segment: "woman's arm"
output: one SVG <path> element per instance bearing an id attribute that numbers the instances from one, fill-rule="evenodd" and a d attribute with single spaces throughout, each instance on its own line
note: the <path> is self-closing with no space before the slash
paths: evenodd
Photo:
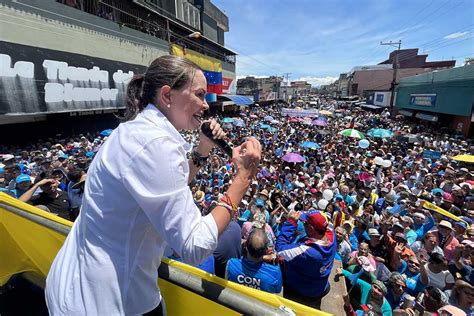
<path id="1" fill-rule="evenodd" d="M 206 158 L 208 157 L 212 149 L 214 148 L 215 144 L 212 140 L 207 137 L 200 131 L 200 137 L 199 145 L 193 150 L 194 152 L 192 155 L 198 154 L 195 158 L 191 157 L 188 161 L 189 167 L 189 174 L 188 183 L 191 183 L 194 178 L 201 167 L 200 163 L 204 163 L 204 161 L 199 162 L 199 157 Z M 210 127 L 213 133 L 215 139 L 223 139 L 226 135 L 226 134 L 221 127 L 215 120 L 210 120 Z"/>

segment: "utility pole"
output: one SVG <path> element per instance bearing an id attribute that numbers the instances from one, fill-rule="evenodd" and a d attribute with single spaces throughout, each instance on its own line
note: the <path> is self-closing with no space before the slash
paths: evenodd
<path id="1" fill-rule="evenodd" d="M 395 93 L 395 89 L 397 84 L 397 75 L 398 65 L 398 51 L 400 51 L 401 45 L 401 40 L 397 41 L 399 42 L 392 42 L 392 41 L 384 43 L 380 41 L 380 45 L 389 45 L 394 47 L 398 47 L 398 50 L 393 61 L 393 77 L 391 85 L 391 92 L 390 107 L 391 111 L 393 110 Z"/>

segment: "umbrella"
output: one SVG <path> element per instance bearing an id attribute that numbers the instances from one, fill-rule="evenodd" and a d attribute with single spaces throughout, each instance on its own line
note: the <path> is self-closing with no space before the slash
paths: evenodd
<path id="1" fill-rule="evenodd" d="M 320 112 L 319 110 L 319 114 L 325 116 L 329 116 L 333 115 L 333 113 L 329 111 L 325 110 L 321 110 Z"/>
<path id="2" fill-rule="evenodd" d="M 366 172 L 363 172 L 359 174 L 358 177 L 360 181 L 369 181 L 369 182 L 373 180 L 373 178 L 370 174 Z"/>
<path id="3" fill-rule="evenodd" d="M 267 121 L 272 121 L 275 119 L 270 115 L 268 115 L 264 117 L 264 120 Z"/>
<path id="4" fill-rule="evenodd" d="M 317 144 L 317 143 L 309 141 L 305 141 L 301 143 L 300 146 L 304 148 L 315 149 L 319 149 L 320 147 L 321 146 Z"/>
<path id="5" fill-rule="evenodd" d="M 353 118 L 353 117 L 349 115 L 350 116 L 345 116 L 344 119 L 348 120 L 352 120 Z"/>
<path id="6" fill-rule="evenodd" d="M 346 129 L 339 132 L 342 136 L 357 138 L 365 138 L 365 135 L 361 132 L 357 130 L 353 129 Z"/>
<path id="7" fill-rule="evenodd" d="M 227 117 L 223 119 L 222 122 L 225 123 L 233 123 L 234 119 L 232 118 Z"/>
<path id="8" fill-rule="evenodd" d="M 320 119 L 315 119 L 317 120 L 313 120 L 312 123 L 313 125 L 318 126 L 326 126 L 327 124 L 328 123 L 324 120 Z"/>
<path id="9" fill-rule="evenodd" d="M 299 120 L 297 118 L 293 117 L 292 117 L 287 120 L 290 122 L 299 122 Z"/>
<path id="10" fill-rule="evenodd" d="M 234 125 L 240 127 L 245 127 L 245 122 L 241 119 L 235 119 L 233 122 Z"/>
<path id="11" fill-rule="evenodd" d="M 401 135 L 401 139 L 409 143 L 413 143 L 418 142 L 420 141 L 420 137 L 418 135 L 412 134 L 403 134 L 405 135 Z"/>
<path id="12" fill-rule="evenodd" d="M 271 133 L 275 133 L 277 130 L 277 129 L 273 127 L 269 127 L 268 129 L 267 127 L 267 131 Z"/>
<path id="13" fill-rule="evenodd" d="M 105 129 L 107 130 L 103 130 L 100 134 L 102 136 L 110 136 L 113 130 L 114 129 Z"/>
<path id="14" fill-rule="evenodd" d="M 454 160 L 464 162 L 474 163 L 474 155 L 458 155 L 451 158 Z"/>
<path id="15" fill-rule="evenodd" d="M 388 138 L 393 136 L 393 132 L 389 130 L 385 129 L 370 129 L 367 133 L 367 135 L 371 137 L 384 138 Z"/>
<path id="16" fill-rule="evenodd" d="M 251 113 L 250 118 L 258 118 L 258 116 L 254 114 L 252 114 Z"/>
<path id="17" fill-rule="evenodd" d="M 273 120 L 269 123 L 276 124 L 280 123 L 279 122 L 278 120 Z"/>
<path id="18" fill-rule="evenodd" d="M 282 158 L 284 161 L 289 162 L 298 163 L 303 162 L 306 160 L 300 154 L 296 153 L 286 153 Z"/>
<path id="19" fill-rule="evenodd" d="M 266 124 L 260 123 L 260 125 L 259 125 L 261 129 L 266 129 L 270 128 L 270 125 Z"/>

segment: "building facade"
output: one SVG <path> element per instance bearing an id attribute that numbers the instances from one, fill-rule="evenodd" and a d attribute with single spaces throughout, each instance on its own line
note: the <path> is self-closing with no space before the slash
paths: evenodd
<path id="1" fill-rule="evenodd" d="M 365 97 L 377 91 L 391 91 L 394 79 L 396 84 L 402 78 L 408 77 L 437 70 L 449 69 L 455 66 L 455 60 L 430 62 L 426 61 L 428 55 L 418 55 L 418 49 L 404 49 L 391 52 L 388 59 L 376 65 L 362 66 L 355 67 L 349 72 L 347 88 L 349 95 L 359 95 Z M 394 75 L 394 64 L 396 64 L 396 78 Z"/>
<path id="2" fill-rule="evenodd" d="M 473 125 L 474 117 L 473 113 L 474 101 L 474 65 L 467 65 L 451 69 L 427 73 L 401 79 L 397 89 L 395 105 L 399 113 L 417 119 L 433 122 L 460 132 L 467 136 L 472 136 L 474 131 Z"/>
<path id="3" fill-rule="evenodd" d="M 283 77 L 274 76 L 259 78 L 248 76 L 248 77 L 237 80 L 237 94 L 242 95 L 253 96 L 256 102 L 261 102 L 274 101 L 278 99 L 278 96 L 281 89 L 281 85 L 283 81 Z"/>
<path id="4" fill-rule="evenodd" d="M 0 22 L 0 29 L 9 31 L 2 32 L 0 46 L 0 124 L 8 124 L 46 120 L 52 115 L 61 114 L 77 115 L 77 113 L 93 115 L 117 111 L 125 107 L 124 100 L 126 85 L 134 74 L 143 73 L 148 65 L 157 57 L 173 53 L 172 47 L 179 47 L 185 55 L 199 55 L 201 60 L 215 67 L 207 73 L 215 80 L 213 84 L 220 93 L 230 92 L 235 84 L 235 53 L 224 47 L 224 35 L 229 29 L 227 16 L 208 0 L 195 1 L 177 0 L 106 0 L 102 1 L 92 0 L 65 1 L 61 0 L 24 1 L 0 0 L 0 13 L 4 17 Z"/>

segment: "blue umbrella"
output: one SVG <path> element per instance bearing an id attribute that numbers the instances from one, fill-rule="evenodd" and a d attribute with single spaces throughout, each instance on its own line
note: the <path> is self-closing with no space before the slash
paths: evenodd
<path id="1" fill-rule="evenodd" d="M 388 138 L 393 136 L 393 132 L 389 130 L 385 129 L 370 129 L 367 133 L 367 135 L 371 137 L 384 138 Z"/>
<path id="2" fill-rule="evenodd" d="M 111 132 L 112 134 L 113 129 L 105 129 L 107 130 L 103 130 L 100 134 L 102 136 L 110 136 Z"/>
<path id="3" fill-rule="evenodd" d="M 245 122 L 243 120 L 239 119 L 235 119 L 233 122 L 234 125 L 240 127 L 245 127 Z"/>
<path id="4" fill-rule="evenodd" d="M 260 128 L 262 129 L 266 129 L 270 128 L 270 125 L 266 124 L 260 123 Z"/>
<path id="5" fill-rule="evenodd" d="M 275 133 L 277 130 L 277 129 L 273 127 L 269 127 L 268 129 L 267 127 L 267 131 L 271 133 Z"/>
<path id="6" fill-rule="evenodd" d="M 309 141 L 305 141 L 300 144 L 300 147 L 312 149 L 319 149 L 320 147 L 321 146 L 317 144 L 317 143 Z"/>
<path id="7" fill-rule="evenodd" d="M 232 118 L 227 117 L 223 119 L 222 122 L 225 123 L 233 123 L 234 121 L 234 119 Z"/>

